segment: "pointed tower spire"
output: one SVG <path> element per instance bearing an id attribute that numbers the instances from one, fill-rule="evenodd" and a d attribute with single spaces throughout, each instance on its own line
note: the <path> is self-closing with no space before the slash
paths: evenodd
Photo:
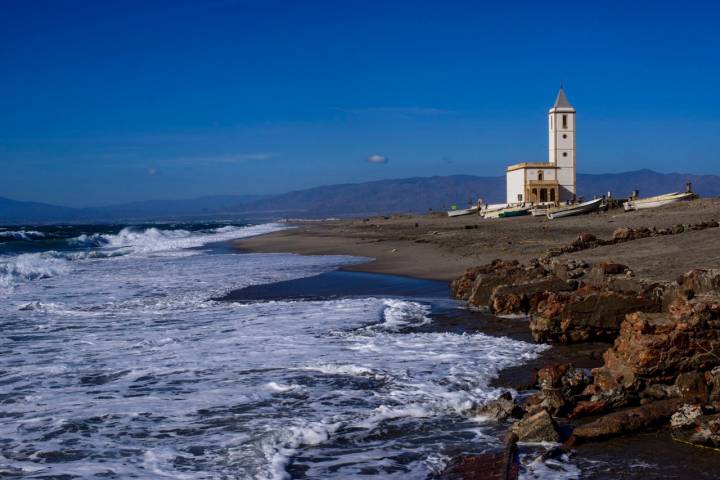
<path id="1" fill-rule="evenodd" d="M 555 103 L 552 108 L 573 108 L 566 96 L 563 88 L 561 83 Z"/>

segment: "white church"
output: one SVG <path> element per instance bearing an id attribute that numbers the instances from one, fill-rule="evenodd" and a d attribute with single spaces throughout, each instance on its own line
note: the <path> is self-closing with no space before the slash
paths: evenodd
<path id="1" fill-rule="evenodd" d="M 562 87 L 559 91 L 554 105 L 549 111 L 549 157 L 547 163 L 521 163 L 507 167 L 506 179 L 507 183 L 507 204 L 525 203 L 526 204 L 572 202 L 576 199 L 576 112 L 574 108 L 569 102 Z"/>

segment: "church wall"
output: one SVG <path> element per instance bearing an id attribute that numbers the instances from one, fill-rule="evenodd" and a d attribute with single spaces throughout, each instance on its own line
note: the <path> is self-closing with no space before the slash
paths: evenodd
<path id="1" fill-rule="evenodd" d="M 506 189 L 507 194 L 506 203 L 516 203 L 524 201 L 524 197 L 520 200 L 518 199 L 518 195 L 524 195 L 525 177 L 525 169 L 517 169 L 506 173 L 506 180 L 507 184 Z"/>
<path id="2" fill-rule="evenodd" d="M 543 180 L 556 180 L 556 170 L 553 168 L 546 169 L 538 168 L 527 168 L 527 180 L 530 181 L 539 180 L 538 172 L 541 171 L 543 172 Z"/>

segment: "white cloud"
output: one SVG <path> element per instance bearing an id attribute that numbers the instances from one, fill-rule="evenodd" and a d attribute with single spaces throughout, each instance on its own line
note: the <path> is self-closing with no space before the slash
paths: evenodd
<path id="1" fill-rule="evenodd" d="M 377 154 L 373 154 L 367 158 L 367 162 L 374 164 L 387 164 L 388 162 L 388 158 L 382 155 Z"/>
<path id="2" fill-rule="evenodd" d="M 150 176 L 154 176 L 160 173 L 159 172 L 157 169 L 153 168 L 149 168 L 147 171 L 147 174 Z"/>

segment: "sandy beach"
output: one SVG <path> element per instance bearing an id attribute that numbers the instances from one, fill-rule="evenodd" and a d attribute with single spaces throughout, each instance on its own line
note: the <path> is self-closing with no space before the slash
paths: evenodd
<path id="1" fill-rule="evenodd" d="M 239 241 L 236 245 L 240 250 L 256 252 L 291 252 L 306 255 L 342 254 L 370 257 L 374 261 L 348 268 L 352 270 L 412 276 L 419 278 L 449 281 L 459 276 L 467 268 L 499 258 L 526 261 L 544 254 L 547 250 L 571 244 L 580 233 L 590 233 L 601 239 L 609 239 L 618 227 L 666 228 L 720 219 L 720 199 L 704 199 L 638 212 L 625 212 L 619 209 L 593 214 L 553 220 L 530 216 L 504 219 L 486 220 L 474 215 L 451 218 L 441 214 L 419 215 L 395 215 L 357 219 L 293 223 L 294 229 Z M 611 260 L 627 264 L 638 276 L 653 280 L 671 280 L 692 268 L 720 268 L 719 229 L 711 229 L 686 232 L 674 235 L 641 239 L 617 245 L 610 245 L 564 255 L 560 258 L 576 258 L 588 261 Z"/>

